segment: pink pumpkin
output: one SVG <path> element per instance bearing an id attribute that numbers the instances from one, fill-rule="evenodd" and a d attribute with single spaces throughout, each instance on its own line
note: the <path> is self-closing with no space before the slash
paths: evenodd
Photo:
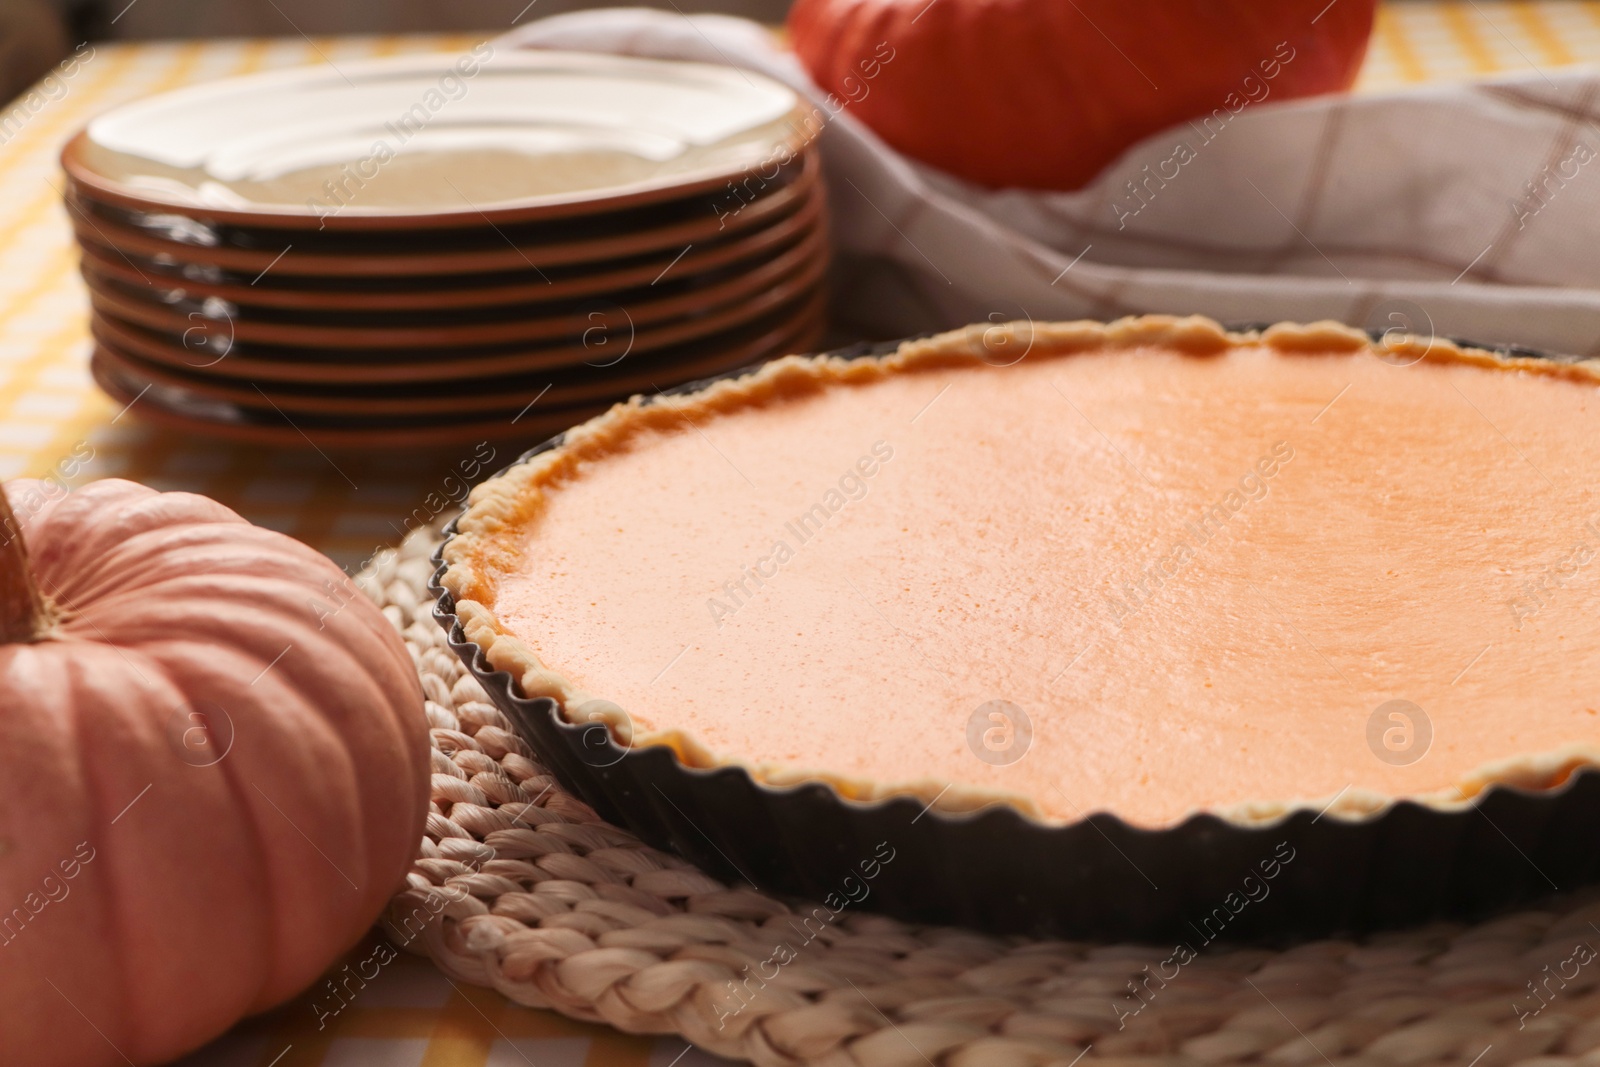
<path id="1" fill-rule="evenodd" d="M 69 493 L 39 482 L 10 482 L 0 503 L 0 895 L 0 1064 L 63 1067 L 160 1063 L 203 1043 L 245 1015 L 274 1006 L 309 984 L 367 929 L 401 882 L 420 836 L 428 805 L 428 749 L 418 676 L 395 630 L 332 562 L 294 539 L 254 526 L 210 499 L 106 479 Z"/>

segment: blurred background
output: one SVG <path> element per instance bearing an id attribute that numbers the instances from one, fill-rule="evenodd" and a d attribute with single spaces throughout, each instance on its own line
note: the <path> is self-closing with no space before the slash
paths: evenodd
<path id="1" fill-rule="evenodd" d="M 204 37 L 276 37 L 302 35 L 385 34 L 479 30 L 488 27 L 508 27 L 531 19 L 584 8 L 619 6 L 679 9 L 681 0 L 393 0 L 0 0 L 0 99 L 8 99 L 38 79 L 79 41 Z M 696 0 L 681 10 L 735 14 L 773 23 L 782 22 L 791 0 Z"/>

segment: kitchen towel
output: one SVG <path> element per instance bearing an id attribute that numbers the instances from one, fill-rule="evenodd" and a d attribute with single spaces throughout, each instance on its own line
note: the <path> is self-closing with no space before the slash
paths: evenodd
<path id="1" fill-rule="evenodd" d="M 1206 314 L 1229 324 L 1332 319 L 1379 331 L 1396 330 L 1600 356 L 1600 70 L 1578 67 L 1389 92 L 1279 101 L 1259 77 L 1201 120 L 1160 132 L 1134 146 L 1084 189 L 1068 193 L 983 189 L 908 159 L 851 115 L 850 101 L 823 93 L 770 29 L 743 19 L 626 8 L 573 13 L 531 22 L 501 39 L 513 47 L 579 49 L 737 65 L 779 78 L 809 98 L 826 166 L 838 253 L 835 319 L 851 333 L 888 337 L 987 321 L 1104 318 L 1151 312 Z M 893 91 L 893 43 L 885 41 L 884 58 L 853 95 Z"/>

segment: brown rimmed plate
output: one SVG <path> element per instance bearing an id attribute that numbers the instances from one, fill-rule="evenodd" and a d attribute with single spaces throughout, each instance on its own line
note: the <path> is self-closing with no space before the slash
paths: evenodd
<path id="1" fill-rule="evenodd" d="M 576 424 L 606 409 L 604 403 L 569 409 L 509 409 L 468 419 L 321 419 L 314 417 L 293 417 L 269 407 L 246 407 L 202 398 L 183 389 L 160 385 L 93 359 L 89 367 L 97 385 L 133 419 L 184 433 L 250 445 L 291 449 L 425 449 L 468 444 L 485 440 L 528 439 Z"/>
<path id="2" fill-rule="evenodd" d="M 787 304 L 823 278 L 828 261 L 819 258 L 803 265 L 799 272 L 756 295 L 700 315 L 686 316 L 642 328 L 636 327 L 623 307 L 599 307 L 574 317 L 572 329 L 556 343 L 536 346 L 510 345 L 477 347 L 328 349 L 268 345 L 237 340 L 227 322 L 194 317 L 183 333 L 158 332 L 120 319 L 97 307 L 90 315 L 91 332 L 107 346 L 152 362 L 197 373 L 222 374 L 217 368 L 230 359 L 280 363 L 287 368 L 306 368 L 324 363 L 342 367 L 370 367 L 379 375 L 386 366 L 412 376 L 428 363 L 440 370 L 424 379 L 433 381 L 514 373 L 524 370 L 578 365 L 607 366 L 629 355 L 648 355 L 673 346 L 705 341 L 722 332 L 737 329 Z"/>
<path id="3" fill-rule="evenodd" d="M 1172 827 L 1145 830 L 1102 811 L 1065 825 L 1045 825 L 1004 804 L 961 815 L 938 811 L 910 796 L 860 803 L 817 781 L 785 789 L 758 783 L 741 766 L 690 769 L 665 745 L 630 749 L 617 744 L 604 722 L 568 723 L 554 700 L 525 698 L 511 674 L 492 669 L 478 644 L 465 639 L 451 595 L 437 582 L 444 569 L 441 544 L 432 590 L 438 597 L 435 614 L 457 655 L 563 784 L 610 821 L 728 881 L 815 901 L 841 901 L 906 920 L 1036 937 L 1185 946 L 1178 967 L 1216 939 L 1285 941 L 1374 931 L 1440 920 L 1469 920 L 1600 879 L 1600 773 L 1582 770 L 1555 789 L 1490 786 L 1470 806 L 1448 810 L 1403 800 L 1365 818 L 1329 817 L 1302 807 L 1275 820 L 1247 826 L 1202 812 Z M 844 359 L 886 354 L 898 348 L 899 342 L 832 353 Z M 556 436 L 515 461 L 521 464 L 563 443 Z M 863 863 L 871 859 L 869 893 L 863 895 Z M 1240 889 L 1244 874 L 1271 873 Z"/>
<path id="4" fill-rule="evenodd" d="M 585 405 L 568 409 L 531 405 L 459 419 L 334 419 L 311 416 L 291 417 L 280 409 L 245 406 L 203 399 L 181 388 L 162 386 L 92 359 L 90 367 L 97 384 L 135 419 L 189 434 L 246 444 L 282 448 L 417 450 L 468 444 L 484 440 L 527 440 L 573 426 L 606 409 L 607 404 Z M 819 323 L 799 333 L 792 342 L 762 355 L 761 359 L 813 348 L 823 331 Z"/>
<path id="5" fill-rule="evenodd" d="M 234 224 L 310 230 L 372 231 L 398 228 L 443 228 L 553 220 L 651 204 L 722 187 L 802 150 L 816 131 L 794 91 L 758 73 L 702 64 L 563 51 L 501 50 L 486 42 L 457 54 L 417 55 L 300 68 L 212 81 L 124 104 L 95 118 L 61 153 L 70 180 L 98 199 L 132 209 L 173 212 Z M 392 159 L 375 150 L 381 140 Z"/>
<path id="6" fill-rule="evenodd" d="M 734 209 L 726 208 L 727 196 L 702 198 L 685 218 L 662 225 L 602 225 L 550 239 L 534 229 L 512 230 L 489 226 L 456 243 L 403 238 L 378 244 L 377 239 L 323 238 L 294 234 L 228 233 L 236 243 L 192 243 L 221 238 L 216 234 L 179 241 L 116 217 L 113 211 L 68 193 L 68 212 L 77 241 L 113 252 L 123 250 L 147 257 L 168 256 L 176 263 L 201 264 L 258 276 L 272 269 L 299 276 L 357 276 L 382 277 L 454 274 L 569 266 L 682 249 L 697 242 L 725 239 L 781 222 L 819 195 L 817 156 L 808 153 L 797 165 L 797 177 L 748 201 L 734 200 Z M 179 226 L 193 221 L 175 217 L 169 233 L 185 233 Z M 339 251 L 308 251 L 306 246 L 320 243 L 322 249 L 337 247 Z"/>
<path id="7" fill-rule="evenodd" d="M 611 401 L 748 364 L 797 345 L 797 339 L 814 334 L 825 307 L 825 294 L 814 285 L 758 320 L 710 337 L 699 337 L 674 349 L 655 353 L 647 360 L 621 359 L 606 365 L 579 365 L 536 375 L 395 385 L 323 386 L 274 382 L 265 387 L 254 382 L 219 381 L 202 373 L 181 373 L 139 359 L 105 343 L 97 347 L 91 361 L 129 379 L 183 391 L 198 399 L 245 407 L 270 406 L 293 416 L 316 415 L 330 418 L 461 416 L 544 402 L 557 407 L 573 407 L 592 402 Z"/>
<path id="8" fill-rule="evenodd" d="M 631 257 L 595 264 L 470 274 L 382 278 L 298 277 L 276 268 L 263 275 L 228 271 L 222 268 L 179 261 L 170 255 L 146 256 L 89 243 L 80 245 L 82 260 L 103 276 L 150 288 L 158 301 L 170 295 L 202 300 L 208 297 L 256 307 L 306 310 L 367 311 L 461 309 L 519 303 L 602 296 L 615 291 L 652 285 L 755 264 L 816 232 L 821 223 L 824 206 L 820 198 L 808 198 L 800 210 L 756 231 L 691 246 L 690 250 Z"/>
<path id="9" fill-rule="evenodd" d="M 180 338 L 194 326 L 232 336 L 236 342 L 329 349 L 389 347 L 394 349 L 467 347 L 580 338 L 597 324 L 610 329 L 652 326 L 690 315 L 708 316 L 754 297 L 771 302 L 815 280 L 827 264 L 823 233 L 814 231 L 800 243 L 759 264 L 740 270 L 726 269 L 713 278 L 690 278 L 618 292 L 583 301 L 529 302 L 509 307 L 390 313 L 263 310 L 218 299 L 159 298 L 160 291 L 106 276 L 88 260 L 81 265 L 93 308 L 106 316 Z"/>

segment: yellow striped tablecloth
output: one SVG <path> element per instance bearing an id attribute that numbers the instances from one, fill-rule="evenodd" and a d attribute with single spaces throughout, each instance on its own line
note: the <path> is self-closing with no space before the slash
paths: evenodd
<path id="1" fill-rule="evenodd" d="M 201 492 L 221 500 L 253 521 L 295 535 L 354 568 L 380 544 L 394 542 L 439 499 L 451 461 L 387 465 L 380 454 L 334 466 L 317 452 L 285 453 L 198 440 L 145 426 L 97 391 L 88 376 L 87 298 L 79 281 L 55 157 L 66 138 L 89 117 L 118 103 L 176 86 L 254 70 L 418 50 L 454 50 L 470 46 L 472 37 L 306 39 L 288 35 L 282 39 L 124 45 L 100 44 L 51 90 L 0 108 L 0 479 L 72 471 L 71 481 L 122 475 L 159 488 Z M 699 1067 L 716 1062 L 675 1039 L 643 1040 L 511 1005 L 497 994 L 454 984 L 424 961 L 402 957 L 345 1005 L 311 994 L 244 1025 L 183 1062 L 183 1067 Z M 1600 0 L 1396 0 L 1383 6 L 1360 87 L 1367 90 L 1600 60 Z M 366 959 L 370 945 L 351 956 Z"/>

